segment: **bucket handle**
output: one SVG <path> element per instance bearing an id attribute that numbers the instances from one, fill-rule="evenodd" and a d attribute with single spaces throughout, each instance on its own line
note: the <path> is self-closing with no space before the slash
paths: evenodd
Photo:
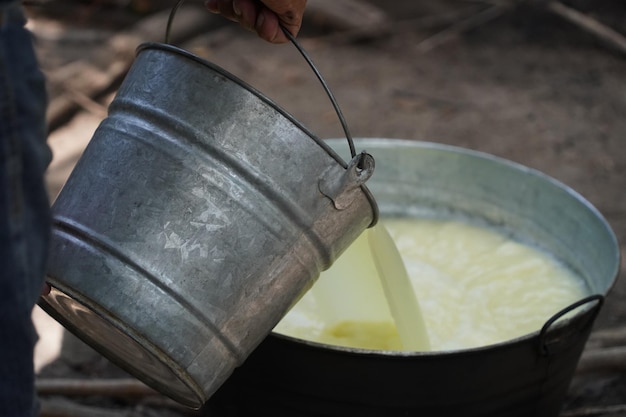
<path id="1" fill-rule="evenodd" d="M 539 345 L 540 353 L 545 356 L 549 356 L 555 353 L 551 348 L 547 333 L 555 322 L 557 321 L 567 314 L 584 305 L 592 302 L 596 302 L 595 309 L 591 318 L 592 322 L 593 321 L 603 305 L 604 300 L 604 296 L 600 294 L 596 294 L 584 298 L 564 308 L 556 313 L 549 319 L 545 323 L 541 329 L 539 335 Z"/>
<path id="2" fill-rule="evenodd" d="M 281 29 L 287 37 L 300 53 L 311 68 L 321 84 L 330 100 L 333 107 L 338 117 L 344 131 L 349 147 L 352 160 L 357 156 L 353 139 L 344 116 L 331 90 L 319 71 L 308 54 L 291 33 L 283 25 L 279 25 Z M 165 43 L 169 44 L 170 33 L 173 20 L 176 13 L 179 8 L 183 4 L 184 0 L 178 0 L 171 10 L 167 24 L 165 38 Z M 359 166 L 361 163 L 362 157 L 359 161 Z"/>

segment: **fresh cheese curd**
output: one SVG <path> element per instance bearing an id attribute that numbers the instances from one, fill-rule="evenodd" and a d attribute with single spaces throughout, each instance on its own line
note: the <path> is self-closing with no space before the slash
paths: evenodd
<path id="1" fill-rule="evenodd" d="M 432 352 L 472 348 L 505 341 L 536 331 L 556 312 L 588 295 L 583 281 L 549 255 L 533 247 L 517 242 L 493 229 L 455 220 L 427 219 L 386 219 L 381 222 L 389 232 L 400 254 L 418 302 Z M 386 297 L 371 251 L 377 245 L 369 245 L 367 239 L 372 239 L 372 230 L 367 230 L 319 279 L 313 287 L 292 309 L 275 328 L 276 332 L 300 338 L 334 345 L 379 350 L 409 350 L 403 344 Z"/>

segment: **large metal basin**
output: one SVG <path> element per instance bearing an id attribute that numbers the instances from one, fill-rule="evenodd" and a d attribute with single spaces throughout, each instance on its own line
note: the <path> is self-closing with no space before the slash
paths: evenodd
<path id="1" fill-rule="evenodd" d="M 272 333 L 255 351 L 208 403 L 207 408 L 221 416 L 271 415 L 276 416 L 323 416 L 534 417 L 556 417 L 602 301 L 614 283 L 619 267 L 619 250 L 616 238 L 602 215 L 585 199 L 570 188 L 535 170 L 486 154 L 459 148 L 424 142 L 388 139 L 359 139 L 356 144 L 376 156 L 376 174 L 368 184 L 379 205 L 382 216 L 470 216 L 512 233 L 519 239 L 535 245 L 554 255 L 581 276 L 588 285 L 589 296 L 576 305 L 562 307 L 573 311 L 567 318 L 556 321 L 562 314 L 557 314 L 540 329 L 513 340 L 484 347 L 457 351 L 417 353 L 371 351 L 325 345 Z M 330 140 L 331 146 L 340 147 L 341 141 Z"/>

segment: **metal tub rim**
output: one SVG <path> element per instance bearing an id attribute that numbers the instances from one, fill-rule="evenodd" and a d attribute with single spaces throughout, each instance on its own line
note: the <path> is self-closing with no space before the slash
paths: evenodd
<path id="1" fill-rule="evenodd" d="M 614 267 L 609 275 L 613 276 L 611 283 L 602 294 L 592 295 L 590 300 L 582 299 L 580 306 L 575 307 L 578 311 L 575 316 L 587 313 L 591 309 L 595 308 L 600 309 L 604 298 L 616 284 L 622 260 L 617 237 L 608 222 L 599 210 L 581 194 L 563 182 L 539 170 L 505 158 L 482 151 L 446 144 L 429 141 L 395 138 L 367 137 L 357 137 L 354 141 L 366 150 L 370 147 L 393 145 L 394 147 L 419 148 L 449 152 L 482 159 L 538 178 L 566 192 L 602 223 L 607 237 L 615 248 L 614 256 L 616 260 Z M 567 318 L 556 321 L 563 311 L 572 306 L 568 306 L 553 315 L 550 319 L 546 320 L 544 327 L 517 337 L 499 342 L 471 348 L 423 352 L 412 352 L 348 347 L 313 341 L 272 331 L 270 335 L 283 342 L 297 344 L 315 350 L 319 349 L 326 350 L 340 354 L 387 358 L 403 358 L 418 357 L 423 358 L 472 354 L 505 347 L 512 344 L 526 342 L 540 337 L 551 329 L 564 329 L 574 318 Z M 338 146 L 342 139 L 336 138 L 324 139 L 331 146 Z M 550 323 L 554 318 L 556 323 Z M 593 304 L 596 300 L 597 306 Z"/>

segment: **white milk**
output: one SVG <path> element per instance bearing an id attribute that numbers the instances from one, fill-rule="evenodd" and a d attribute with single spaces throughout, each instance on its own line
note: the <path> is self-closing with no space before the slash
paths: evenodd
<path id="1" fill-rule="evenodd" d="M 471 348 L 509 340 L 538 330 L 554 313 L 587 295 L 584 283 L 550 256 L 532 247 L 516 242 L 492 229 L 452 220 L 414 219 L 385 219 L 383 223 L 391 235 L 402 257 L 421 310 L 433 351 Z M 365 232 L 336 262 L 275 328 L 276 332 L 304 339 L 342 346 L 389 350 L 404 350 L 379 279 Z"/>
<path id="2" fill-rule="evenodd" d="M 428 334 L 418 300 L 402 258 L 392 238 L 384 225 L 381 223 L 366 231 L 370 249 L 387 304 L 401 341 L 403 350 L 412 351 L 430 351 L 430 343 Z"/>

